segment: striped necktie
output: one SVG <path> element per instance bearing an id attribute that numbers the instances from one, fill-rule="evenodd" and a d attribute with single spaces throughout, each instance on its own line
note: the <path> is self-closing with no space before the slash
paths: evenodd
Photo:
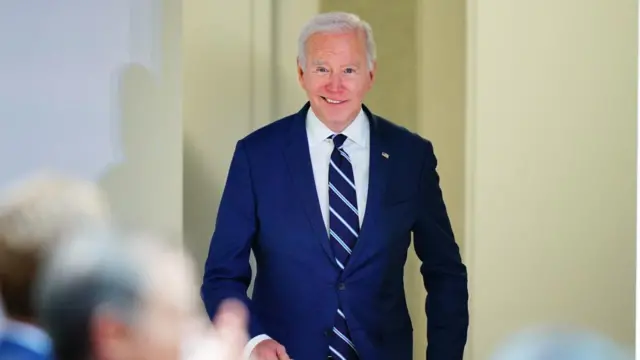
<path id="1" fill-rule="evenodd" d="M 359 232 L 359 217 L 358 213 L 356 191 L 352 166 L 349 156 L 342 148 L 347 138 L 343 133 L 331 136 L 334 144 L 329 167 L 329 200 L 330 218 L 329 225 L 330 241 L 337 265 L 340 269 L 344 269 L 357 240 Z M 358 355 L 351 340 L 344 313 L 339 306 L 336 313 L 332 336 L 329 345 L 329 355 L 338 360 L 358 360 Z"/>

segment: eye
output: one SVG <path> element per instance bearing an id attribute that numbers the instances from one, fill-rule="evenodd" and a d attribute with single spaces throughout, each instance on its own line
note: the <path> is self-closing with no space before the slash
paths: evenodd
<path id="1" fill-rule="evenodd" d="M 323 73 L 329 71 L 326 68 L 322 67 L 317 67 L 316 69 L 316 73 L 317 72 Z"/>
<path id="2" fill-rule="evenodd" d="M 357 71 L 355 69 L 351 68 L 347 68 L 343 71 L 347 74 L 353 74 Z"/>

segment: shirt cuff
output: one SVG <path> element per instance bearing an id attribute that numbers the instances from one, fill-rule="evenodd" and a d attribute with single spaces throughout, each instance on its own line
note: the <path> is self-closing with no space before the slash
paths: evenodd
<path id="1" fill-rule="evenodd" d="M 264 334 L 261 334 L 256 336 L 249 341 L 246 345 L 244 351 L 243 359 L 246 360 L 251 360 L 251 355 L 256 346 L 261 342 L 265 340 L 271 339 L 268 335 Z"/>

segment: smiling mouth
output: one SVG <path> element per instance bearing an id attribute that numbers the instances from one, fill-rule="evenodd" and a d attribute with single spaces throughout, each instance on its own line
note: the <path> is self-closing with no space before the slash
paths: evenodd
<path id="1" fill-rule="evenodd" d="M 321 96 L 322 99 L 326 102 L 330 104 L 341 104 L 347 101 L 348 100 L 337 100 L 331 99 L 324 97 Z"/>

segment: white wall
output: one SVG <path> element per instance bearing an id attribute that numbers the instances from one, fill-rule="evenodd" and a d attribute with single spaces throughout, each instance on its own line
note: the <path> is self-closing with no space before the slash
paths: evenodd
<path id="1" fill-rule="evenodd" d="M 493 347 L 509 333 L 536 323 L 571 323 L 595 329 L 629 345 L 633 345 L 634 327 L 636 128 L 637 3 L 633 1 L 528 1 L 485 0 L 468 2 L 468 64 L 466 138 L 465 257 L 469 265 L 471 301 L 470 359 L 485 359 Z"/>

